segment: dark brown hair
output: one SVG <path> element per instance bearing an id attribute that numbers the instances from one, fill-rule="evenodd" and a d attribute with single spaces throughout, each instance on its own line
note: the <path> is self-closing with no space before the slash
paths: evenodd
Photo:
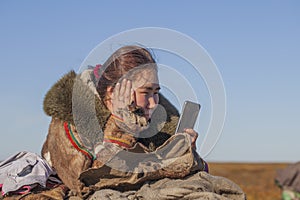
<path id="1" fill-rule="evenodd" d="M 101 76 L 98 82 L 97 90 L 102 100 L 104 100 L 107 92 L 107 88 L 110 86 L 113 88 L 120 78 L 130 70 L 138 66 L 150 63 L 155 63 L 155 61 L 149 50 L 145 48 L 138 46 L 133 45 L 131 46 L 125 46 L 120 48 L 111 55 L 103 65 L 101 69 L 105 71 L 99 73 Z"/>

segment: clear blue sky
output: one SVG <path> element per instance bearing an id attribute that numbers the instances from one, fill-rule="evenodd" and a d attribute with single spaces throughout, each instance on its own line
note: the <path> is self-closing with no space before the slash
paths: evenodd
<path id="1" fill-rule="evenodd" d="M 264 162 L 279 162 L 283 161 L 294 162 L 300 160 L 300 91 L 300 1 L 176 1 L 104 1 L 17 1 L 1 0 L 0 5 L 0 53 L 1 69 L 0 90 L 1 94 L 0 103 L 0 123 L 0 161 L 17 152 L 25 150 L 39 153 L 46 136 L 50 118 L 44 114 L 42 107 L 44 96 L 50 87 L 64 74 L 72 69 L 77 70 L 90 51 L 101 42 L 113 35 L 129 29 L 145 27 L 159 27 L 172 29 L 188 35 L 204 47 L 216 64 L 221 74 L 226 89 L 227 101 L 227 114 L 224 128 L 221 137 L 213 151 L 205 158 L 209 161 Z"/>

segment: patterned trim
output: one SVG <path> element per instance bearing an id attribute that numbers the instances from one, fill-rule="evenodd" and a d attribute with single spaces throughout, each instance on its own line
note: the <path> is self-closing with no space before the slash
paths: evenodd
<path id="1" fill-rule="evenodd" d="M 128 141 L 123 139 L 111 136 L 105 136 L 104 138 L 104 142 L 116 143 L 117 144 L 120 146 L 127 148 L 131 148 L 132 147 L 131 142 Z"/>
<path id="2" fill-rule="evenodd" d="M 80 145 L 80 144 L 75 137 L 71 129 L 70 124 L 71 123 L 64 122 L 64 124 L 65 132 L 68 138 L 72 144 L 77 150 L 81 152 L 89 158 L 93 160 L 97 159 L 96 158 L 89 150 Z"/>

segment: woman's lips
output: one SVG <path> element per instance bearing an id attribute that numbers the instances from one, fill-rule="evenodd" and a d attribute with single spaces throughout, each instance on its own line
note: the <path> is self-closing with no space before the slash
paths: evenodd
<path id="1" fill-rule="evenodd" d="M 148 121 L 150 119 L 153 113 L 156 108 L 155 106 L 155 108 L 146 110 L 144 110 L 144 115 Z"/>
<path id="2" fill-rule="evenodd" d="M 145 114 L 145 117 L 148 121 L 150 119 L 150 115 L 149 114 Z"/>

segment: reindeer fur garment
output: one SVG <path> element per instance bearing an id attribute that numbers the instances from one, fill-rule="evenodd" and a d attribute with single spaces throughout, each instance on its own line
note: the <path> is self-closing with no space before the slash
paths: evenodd
<path id="1" fill-rule="evenodd" d="M 246 199 L 245 195 L 241 189 L 234 183 L 222 177 L 217 177 L 210 175 L 205 172 L 199 172 L 203 165 L 202 160 L 186 141 L 190 138 L 183 135 L 179 141 L 177 135 L 173 135 L 178 121 L 178 112 L 174 106 L 161 94 L 159 98 L 161 107 L 166 110 L 165 119 L 159 119 L 154 123 L 145 131 L 160 132 L 148 138 L 139 138 L 138 141 L 141 146 L 151 153 L 159 152 L 166 143 L 174 143 L 177 150 L 186 149 L 178 159 L 156 173 L 140 174 L 142 177 L 135 175 L 123 173 L 107 167 L 99 165 L 95 160 L 89 158 L 73 146 L 66 135 L 66 123 L 76 139 L 83 147 L 92 152 L 97 144 L 102 141 L 103 132 L 111 115 L 95 92 L 95 82 L 93 78 L 84 80 L 72 70 L 65 75 L 51 87 L 44 99 L 44 110 L 46 114 L 52 117 L 47 137 L 42 149 L 42 155 L 53 167 L 64 184 L 73 192 L 70 196 L 75 195 L 81 198 L 98 199 L 215 199 L 225 200 L 232 199 Z M 116 186 L 120 186 L 122 189 L 118 187 L 107 187 L 110 181 Z M 104 172 L 104 178 L 107 178 L 107 182 L 103 182 L 103 178 L 99 172 Z M 135 188 L 126 186 L 134 186 L 133 182 L 141 184 Z M 179 173 L 175 171 L 182 168 Z M 94 177 L 98 178 L 93 180 Z"/>
<path id="2" fill-rule="evenodd" d="M 105 127 L 107 121 L 111 114 L 108 109 L 104 106 L 102 102 L 90 88 L 73 70 L 65 75 L 53 85 L 47 93 L 44 100 L 44 110 L 46 114 L 52 117 L 47 138 L 43 146 L 42 155 L 56 170 L 59 176 L 66 185 L 71 189 L 80 190 L 76 181 L 82 171 L 91 167 L 92 161 L 74 148 L 66 136 L 63 123 L 68 121 L 71 125 L 71 129 L 77 140 L 84 144 L 91 152 L 93 148 L 102 138 L 99 136 L 102 131 L 101 127 Z M 166 109 L 167 115 L 166 123 L 159 133 L 149 138 L 143 138 L 138 141 L 153 151 L 159 146 L 163 144 L 175 131 L 176 125 L 178 121 L 178 112 L 174 106 L 162 95 L 160 95 L 160 104 Z M 83 135 L 85 137 L 79 137 Z"/>

